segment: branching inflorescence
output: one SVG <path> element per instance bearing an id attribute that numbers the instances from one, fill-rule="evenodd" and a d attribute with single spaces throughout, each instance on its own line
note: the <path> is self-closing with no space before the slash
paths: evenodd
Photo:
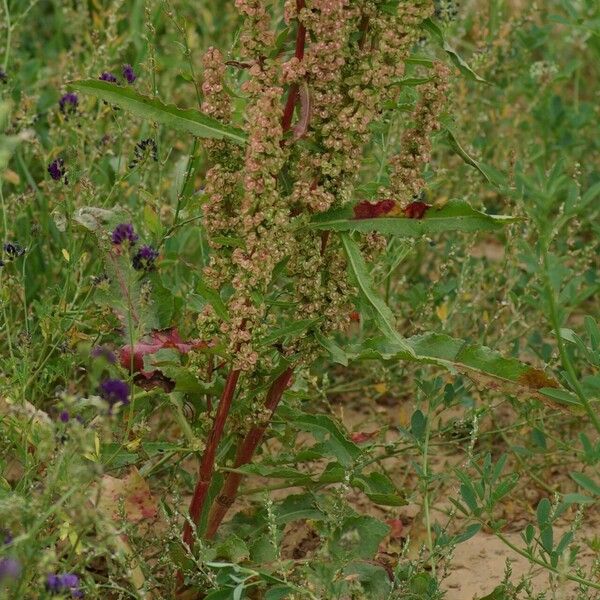
<path id="1" fill-rule="evenodd" d="M 296 367 L 311 363 L 322 350 L 314 335 L 297 334 L 266 342 L 274 330 L 299 319 L 310 323 L 310 331 L 328 335 L 347 326 L 352 309 L 353 285 L 346 275 L 346 259 L 339 239 L 306 226 L 313 215 L 350 203 L 363 164 L 363 154 L 371 139 L 371 124 L 393 110 L 403 87 L 399 83 L 405 71 L 405 62 L 420 34 L 420 23 L 434 12 L 430 0 L 399 2 L 395 12 L 386 9 L 386 3 L 369 0 L 286 0 L 284 14 L 286 24 L 296 30 L 295 45 L 289 54 L 278 49 L 267 4 L 259 0 L 237 0 L 236 5 L 244 19 L 236 65 L 243 65 L 247 76 L 240 89 L 246 100 L 245 117 L 246 145 L 244 149 L 226 140 L 207 140 L 208 168 L 206 174 L 204 220 L 212 256 L 203 273 L 206 284 L 226 297 L 227 320 L 208 304 L 198 321 L 204 337 L 221 341 L 230 370 L 201 463 L 199 480 L 190 511 L 191 521 L 197 524 L 203 511 L 214 468 L 215 453 L 234 399 L 255 413 L 237 433 L 242 436 L 235 458 L 235 467 L 250 461 Z M 431 157 L 430 134 L 438 128 L 438 117 L 446 90 L 447 67 L 435 63 L 432 79 L 426 84 L 413 116 L 414 126 L 404 134 L 402 152 L 392 160 L 392 174 L 386 196 L 401 209 L 424 188 L 421 172 Z M 226 123 L 232 119 L 232 103 L 225 84 L 226 64 L 220 51 L 211 47 L 204 56 L 203 112 Z M 241 476 L 231 473 L 209 514 L 206 536 L 212 538 L 234 498 Z M 269 389 L 264 405 L 254 403 L 257 389 Z M 192 545 L 192 524 L 188 522 L 183 540 Z M 275 295 L 281 300 L 275 309 L 263 299 Z"/>

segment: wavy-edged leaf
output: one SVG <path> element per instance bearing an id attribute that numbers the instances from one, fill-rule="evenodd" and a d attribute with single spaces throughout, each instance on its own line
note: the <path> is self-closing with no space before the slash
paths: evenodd
<path id="1" fill-rule="evenodd" d="M 433 36 L 435 40 L 449 56 L 452 61 L 455 65 L 464 75 L 473 80 L 483 83 L 487 83 L 487 81 L 472 70 L 470 66 L 467 63 L 445 39 L 441 28 L 430 18 L 426 18 L 420 26 L 427 31 Z"/>
<path id="2" fill-rule="evenodd" d="M 278 414 L 282 415 L 292 424 L 302 430 L 321 436 L 326 435 L 328 439 L 325 443 L 331 453 L 336 457 L 340 464 L 346 467 L 351 466 L 361 453 L 360 448 L 346 437 L 336 422 L 326 415 L 313 415 L 292 410 L 285 407 L 280 407 Z"/>
<path id="3" fill-rule="evenodd" d="M 125 87 L 99 80 L 89 79 L 71 82 L 68 88 L 92 95 L 109 103 L 117 106 L 141 118 L 157 122 L 173 129 L 189 133 L 199 138 L 222 139 L 227 138 L 238 144 L 245 144 L 246 136 L 243 131 L 225 124 L 194 109 L 182 109 L 170 104 L 165 104 L 159 99 L 142 95 L 130 87 Z"/>
<path id="4" fill-rule="evenodd" d="M 403 341 L 412 349 L 412 354 L 405 353 L 399 346 L 382 339 L 370 341 L 354 351 L 349 350 L 348 354 L 351 359 L 378 359 L 391 360 L 398 359 L 427 364 L 438 365 L 452 372 L 465 375 L 481 386 L 493 390 L 501 389 L 518 396 L 525 396 L 538 398 L 552 407 L 564 411 L 569 408 L 557 402 L 546 390 L 559 388 L 559 383 L 541 370 L 513 358 L 507 358 L 492 349 L 438 333 L 427 333 L 407 338 Z"/>
<path id="5" fill-rule="evenodd" d="M 413 352 L 404 339 L 396 330 L 394 324 L 395 320 L 391 310 L 384 301 L 374 290 L 370 275 L 363 257 L 356 243 L 351 239 L 349 235 L 342 233 L 341 238 L 348 261 L 348 265 L 351 275 L 359 289 L 361 295 L 371 308 L 375 320 L 379 328 L 386 336 L 390 340 L 408 354 L 412 356 Z"/>
<path id="6" fill-rule="evenodd" d="M 505 225 L 517 221 L 518 217 L 499 215 L 490 215 L 472 208 L 465 200 L 452 200 L 439 209 L 432 207 L 427 211 L 422 219 L 415 219 L 397 216 L 385 216 L 368 219 L 355 219 L 352 207 L 331 210 L 314 217 L 311 223 L 311 227 L 322 230 L 367 232 L 376 231 L 383 234 L 391 234 L 401 237 L 415 237 L 451 231 L 473 232 L 480 231 L 493 231 L 501 228 Z"/>

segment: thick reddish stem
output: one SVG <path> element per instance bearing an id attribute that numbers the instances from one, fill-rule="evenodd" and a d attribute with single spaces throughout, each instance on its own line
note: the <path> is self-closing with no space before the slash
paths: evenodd
<path id="1" fill-rule="evenodd" d="M 292 367 L 288 367 L 273 383 L 268 391 L 264 406 L 269 412 L 269 416 L 263 424 L 252 427 L 238 447 L 234 466 L 237 468 L 251 461 L 254 453 L 261 441 L 272 416 L 276 409 L 286 388 L 288 387 L 293 371 Z M 227 476 L 220 494 L 217 498 L 210 512 L 205 537 L 210 540 L 215 534 L 226 513 L 235 500 L 236 494 L 242 479 L 242 474 L 230 472 Z"/>
<path id="2" fill-rule="evenodd" d="M 189 513 L 192 521 L 197 525 L 200 519 L 214 470 L 214 466 L 217 449 L 223 433 L 226 420 L 228 416 L 240 373 L 240 370 L 232 370 L 227 379 L 216 413 L 199 469 L 198 479 L 190 506 Z M 186 521 L 183 533 L 183 540 L 191 549 L 193 546 L 193 532 L 191 524 Z"/>
<path id="3" fill-rule="evenodd" d="M 294 111 L 298 98 L 298 85 L 293 83 L 290 87 L 282 119 L 282 128 L 284 133 L 290 129 Z M 296 37 L 295 56 L 298 60 L 302 60 L 304 56 L 305 43 L 306 39 L 306 29 L 304 25 L 299 22 Z M 305 6 L 305 0 L 297 0 L 296 2 L 298 14 Z"/>

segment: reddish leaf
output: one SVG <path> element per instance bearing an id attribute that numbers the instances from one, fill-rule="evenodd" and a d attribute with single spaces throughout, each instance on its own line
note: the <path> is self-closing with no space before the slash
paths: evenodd
<path id="1" fill-rule="evenodd" d="M 357 432 L 353 433 L 350 437 L 352 442 L 357 443 L 355 444 L 363 443 L 375 437 L 379 432 L 376 431 L 372 432 Z"/>
<path id="2" fill-rule="evenodd" d="M 149 335 L 147 340 L 137 342 L 133 347 L 133 372 L 141 374 L 144 378 L 149 379 L 161 375 L 159 370 L 149 372 L 143 370 L 145 356 L 154 354 L 160 350 L 166 348 L 178 350 L 182 354 L 186 354 L 192 350 L 207 347 L 207 343 L 201 340 L 197 340 L 183 341 L 175 327 L 167 330 L 154 331 Z M 132 364 L 132 349 L 131 344 L 121 347 L 119 355 L 120 364 L 126 369 L 130 369 Z"/>
<path id="3" fill-rule="evenodd" d="M 389 213 L 396 205 L 395 201 L 391 199 L 387 199 L 378 202 L 372 203 L 368 201 L 364 201 L 360 202 L 354 206 L 354 219 L 367 219 L 380 217 L 382 215 Z"/>
<path id="4" fill-rule="evenodd" d="M 390 527 L 391 529 L 389 534 L 390 538 L 395 539 L 399 539 L 405 537 L 404 532 L 404 525 L 401 519 L 393 518 L 395 519 L 389 519 L 385 521 Z"/>
<path id="5" fill-rule="evenodd" d="M 411 203 L 404 208 L 404 213 L 407 218 L 416 219 L 422 219 L 426 212 L 432 206 L 420 201 L 416 201 Z"/>

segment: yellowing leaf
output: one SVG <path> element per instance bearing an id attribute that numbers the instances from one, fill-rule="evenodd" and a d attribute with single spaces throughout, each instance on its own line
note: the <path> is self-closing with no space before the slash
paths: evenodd
<path id="1" fill-rule="evenodd" d="M 70 260 L 70 256 L 69 252 L 65 249 L 63 247 L 62 252 L 62 254 L 66 262 L 69 262 Z"/>
<path id="2" fill-rule="evenodd" d="M 379 382 L 381 383 L 374 384 L 373 387 L 375 391 L 379 394 L 383 394 L 387 392 L 387 385 L 383 382 Z"/>
<path id="3" fill-rule="evenodd" d="M 443 322 L 445 322 L 447 318 L 448 314 L 448 305 L 445 301 L 444 303 L 437 307 L 436 308 L 436 313 L 439 319 Z"/>
<path id="4" fill-rule="evenodd" d="M 137 523 L 144 520 L 156 518 L 158 513 L 156 500 L 153 496 L 147 483 L 139 473 L 134 466 L 124 478 L 117 478 L 104 474 L 100 483 L 100 498 L 97 507 L 100 512 L 110 519 L 119 520 L 121 516 L 121 507 L 127 521 Z"/>
<path id="5" fill-rule="evenodd" d="M 6 169 L 3 174 L 3 178 L 8 182 L 14 185 L 18 185 L 20 182 L 20 178 L 18 174 L 14 171 L 10 169 Z"/>

